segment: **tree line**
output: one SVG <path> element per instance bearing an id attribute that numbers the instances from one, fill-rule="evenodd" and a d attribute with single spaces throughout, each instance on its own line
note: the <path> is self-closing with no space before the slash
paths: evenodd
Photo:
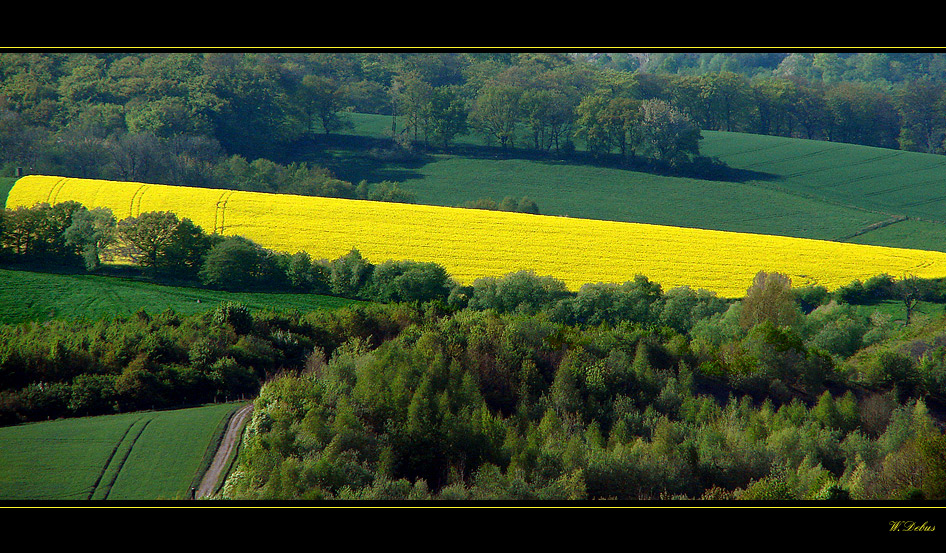
<path id="1" fill-rule="evenodd" d="M 437 264 L 408 261 L 390 261 L 375 265 L 363 258 L 357 248 L 334 260 L 314 259 L 306 252 L 277 252 L 239 235 L 209 234 L 190 220 L 165 211 L 152 211 L 118 220 L 108 208 L 89 209 L 74 200 L 51 205 L 46 203 L 0 211 L 0 263 L 31 268 L 100 272 L 124 262 L 141 276 L 161 282 L 181 282 L 229 291 L 289 291 L 330 295 L 374 301 L 427 301 L 446 296 L 455 284 L 443 268 Z"/>
<path id="2" fill-rule="evenodd" d="M 838 141 L 943 154 L 946 122 L 941 54 L 793 54 L 758 56 L 755 66 L 734 54 L 692 65 L 693 56 L 583 56 L 560 53 L 428 52 L 276 52 L 262 53 L 0 53 L 0 158 L 8 175 L 18 166 L 28 171 L 84 177 L 200 185 L 245 180 L 246 174 L 226 175 L 227 167 L 262 159 L 278 160 L 289 145 L 303 137 L 345 129 L 349 112 L 389 115 L 392 119 L 390 138 L 397 148 L 446 147 L 463 135 L 477 135 L 487 144 L 567 155 L 579 145 L 596 155 L 610 154 L 673 165 L 699 160 L 699 130 L 736 131 Z"/>

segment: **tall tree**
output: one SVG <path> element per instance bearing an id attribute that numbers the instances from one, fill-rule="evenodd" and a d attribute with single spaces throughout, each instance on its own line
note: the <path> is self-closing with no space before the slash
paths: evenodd
<path id="1" fill-rule="evenodd" d="M 503 148 L 514 147 L 516 139 L 516 127 L 521 118 L 520 107 L 520 101 L 524 92 L 520 87 L 510 85 L 490 83 L 483 88 L 475 100 L 471 113 L 471 117 L 477 129 L 488 139 L 497 139 Z"/>
<path id="2" fill-rule="evenodd" d="M 645 100 L 640 104 L 641 122 L 637 129 L 638 136 L 637 141 L 642 152 L 653 159 L 668 163 L 672 166 L 681 164 L 699 153 L 700 129 L 687 116 L 663 100 Z"/>
<path id="3" fill-rule="evenodd" d="M 87 270 L 94 270 L 100 267 L 102 255 L 116 240 L 116 220 L 110 209 L 100 208 L 78 210 L 73 214 L 71 224 L 64 232 L 65 243 L 79 248 Z"/>
<path id="4" fill-rule="evenodd" d="M 351 126 L 351 122 L 342 117 L 341 113 L 345 105 L 345 99 L 340 85 L 332 78 L 320 75 L 305 75 L 302 80 L 295 94 L 295 98 L 305 115 L 307 122 L 307 129 L 312 129 L 316 124 L 321 127 L 324 133 L 328 134 Z"/>
<path id="5" fill-rule="evenodd" d="M 742 307 L 740 323 L 744 328 L 750 328 L 761 323 L 769 323 L 777 327 L 797 325 L 801 320 L 801 313 L 792 291 L 791 279 L 782 273 L 761 271 L 756 274 L 741 303 Z"/>
<path id="6" fill-rule="evenodd" d="M 392 101 L 395 107 L 395 117 L 400 117 L 404 122 L 405 128 L 401 131 L 409 143 L 419 143 L 422 139 L 426 140 L 427 127 L 433 90 L 432 86 L 421 78 L 420 74 L 413 72 L 397 76 L 391 89 Z"/>
<path id="7" fill-rule="evenodd" d="M 788 79 L 773 77 L 764 77 L 753 81 L 751 85 L 751 93 L 756 115 L 753 130 L 761 134 L 770 134 L 780 136 L 791 136 L 794 126 L 794 121 L 791 115 L 791 107 L 797 100 L 798 95 L 797 88 L 794 82 Z"/>
<path id="8" fill-rule="evenodd" d="M 705 128 L 726 131 L 733 131 L 740 130 L 748 117 L 751 104 L 751 89 L 748 81 L 744 76 L 728 71 L 723 71 L 718 73 L 707 73 L 701 80 L 701 91 L 700 96 L 707 105 L 707 111 L 710 115 L 714 126 Z"/>
<path id="9" fill-rule="evenodd" d="M 829 140 L 882 147 L 896 148 L 900 127 L 899 114 L 888 96 L 872 87 L 860 83 L 842 82 L 826 89 L 825 101 L 832 118 L 829 136 Z"/>
<path id="10" fill-rule="evenodd" d="M 906 83 L 897 96 L 897 104 L 903 123 L 899 141 L 901 149 L 931 153 L 942 153 L 944 149 L 944 136 L 946 136 L 946 83 L 934 82 L 927 77 Z"/>
<path id="11" fill-rule="evenodd" d="M 466 107 L 459 95 L 453 87 L 441 86 L 432 90 L 428 112 L 428 122 L 431 138 L 444 147 L 448 146 L 456 137 L 465 134 L 468 130 L 468 113 Z"/>
<path id="12" fill-rule="evenodd" d="M 557 90 L 543 89 L 531 89 L 525 91 L 521 100 L 524 117 L 528 123 L 532 132 L 533 147 L 538 150 L 548 150 L 554 147 L 559 150 L 563 139 L 567 134 L 574 119 L 574 107 L 565 94 Z"/>
<path id="13" fill-rule="evenodd" d="M 173 212 L 164 212 L 155 211 L 143 213 L 136 217 L 129 217 L 117 222 L 117 236 L 120 253 L 128 257 L 139 266 L 155 271 L 166 267 L 166 255 L 173 242 L 181 221 Z"/>

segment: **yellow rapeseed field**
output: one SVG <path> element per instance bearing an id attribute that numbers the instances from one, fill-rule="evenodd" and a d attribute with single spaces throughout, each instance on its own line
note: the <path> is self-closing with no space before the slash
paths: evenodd
<path id="1" fill-rule="evenodd" d="M 89 207 L 109 207 L 119 219 L 149 211 L 171 211 L 211 232 L 242 235 L 270 249 L 292 253 L 305 250 L 315 259 L 334 259 L 355 248 L 375 264 L 389 259 L 437 262 L 464 285 L 484 276 L 500 276 L 521 269 L 559 278 L 575 291 L 584 283 L 608 282 L 622 283 L 641 273 L 667 289 L 684 285 L 711 290 L 724 297 L 742 297 L 758 270 L 787 274 L 796 286 L 819 284 L 831 289 L 883 273 L 898 277 L 908 274 L 926 278 L 946 276 L 946 253 L 851 244 L 786 237 L 446 207 L 351 200 L 58 177 L 30 176 L 20 179 L 9 192 L 7 208 L 75 200 Z"/>

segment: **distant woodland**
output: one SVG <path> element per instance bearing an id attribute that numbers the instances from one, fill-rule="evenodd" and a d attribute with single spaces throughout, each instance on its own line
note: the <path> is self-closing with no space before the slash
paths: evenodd
<path id="1" fill-rule="evenodd" d="M 224 186 L 333 195 L 352 195 L 352 183 L 339 183 L 319 167 L 303 167 L 280 154 L 296 141 L 345 129 L 351 112 L 391 115 L 390 151 L 402 154 L 420 148 L 447 148 L 460 136 L 472 135 L 497 148 L 568 156 L 578 147 L 593 154 L 652 160 L 671 167 L 698 159 L 699 130 L 736 131 L 845 142 L 942 154 L 946 127 L 946 57 L 939 52 L 807 53 L 746 52 L 689 53 L 440 52 L 276 52 L 6 52 L 0 53 L 0 160 L 2 175 L 24 172 L 203 186 Z"/>

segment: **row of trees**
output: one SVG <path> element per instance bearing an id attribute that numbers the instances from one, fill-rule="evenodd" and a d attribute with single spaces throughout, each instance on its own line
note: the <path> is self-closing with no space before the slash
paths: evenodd
<path id="1" fill-rule="evenodd" d="M 88 209 L 75 201 L 52 205 L 42 203 L 30 208 L 5 209 L 0 214 L 0 262 L 24 265 L 97 271 L 105 261 L 127 260 L 145 276 L 161 280 L 188 281 L 223 290 L 289 290 L 384 302 L 446 300 L 455 284 L 443 268 L 437 264 L 406 261 L 390 261 L 375 265 L 364 259 L 356 249 L 334 260 L 313 259 L 305 252 L 275 252 L 243 237 L 208 234 L 187 218 L 180 219 L 172 212 L 149 212 L 119 220 L 106 208 Z"/>
<path id="2" fill-rule="evenodd" d="M 815 54 L 806 67 L 799 55 L 787 56 L 776 69 L 746 74 L 735 64 L 722 64 L 718 70 L 677 72 L 601 62 L 599 58 L 550 53 L 333 53 L 329 52 L 219 53 L 9 53 L 0 54 L 0 159 L 10 167 L 21 166 L 32 172 L 62 172 L 75 176 L 99 176 L 103 169 L 120 179 L 136 180 L 161 165 L 141 152 L 167 150 L 161 182 L 213 181 L 211 168 L 231 156 L 274 159 L 290 143 L 311 133 L 342 131 L 349 111 L 392 115 L 391 137 L 403 146 L 447 146 L 462 134 L 477 134 L 488 144 L 567 153 L 581 143 L 594 154 L 614 153 L 680 163 L 698 155 L 699 130 L 739 131 L 841 141 L 938 153 L 944 152 L 944 79 L 936 77 L 930 56 L 915 55 L 933 75 L 893 81 L 855 81 L 828 77 L 831 63 Z M 811 67 L 821 67 L 816 79 Z"/>

